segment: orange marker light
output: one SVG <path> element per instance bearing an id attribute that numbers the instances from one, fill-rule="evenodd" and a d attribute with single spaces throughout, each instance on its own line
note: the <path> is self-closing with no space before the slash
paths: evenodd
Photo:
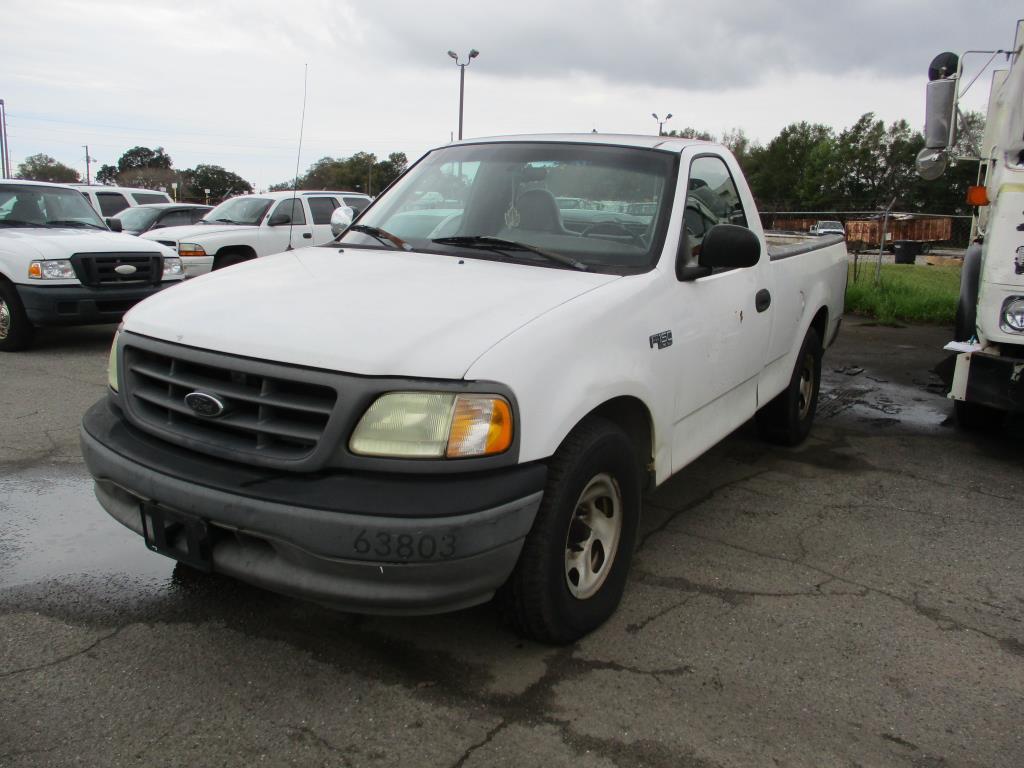
<path id="1" fill-rule="evenodd" d="M 967 203 L 972 206 L 985 206 L 991 204 L 987 196 L 987 191 L 985 186 L 975 186 L 973 185 L 968 187 L 966 199 Z"/>
<path id="2" fill-rule="evenodd" d="M 38 262 L 32 262 L 29 267 L 28 274 L 29 278 L 36 279 L 42 279 L 41 266 Z"/>
<path id="3" fill-rule="evenodd" d="M 512 415 L 509 404 L 502 398 L 489 395 L 460 395 L 456 401 L 446 454 L 450 458 L 491 455 L 503 452 L 511 446 L 513 435 Z"/>

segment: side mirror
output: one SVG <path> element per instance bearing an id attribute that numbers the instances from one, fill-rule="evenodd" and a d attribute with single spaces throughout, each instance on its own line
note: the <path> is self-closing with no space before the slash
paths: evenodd
<path id="1" fill-rule="evenodd" d="M 268 226 L 274 227 L 288 224 L 292 221 L 288 213 L 274 213 L 268 221 Z"/>
<path id="2" fill-rule="evenodd" d="M 331 232 L 334 237 L 340 236 L 351 224 L 354 218 L 354 213 L 353 209 L 347 206 L 342 206 L 335 209 L 332 214 L 330 220 Z"/>
<path id="3" fill-rule="evenodd" d="M 947 149 L 955 139 L 955 106 L 958 81 L 954 79 L 939 79 L 928 82 L 926 94 L 925 137 L 925 147 L 931 149 Z M 951 134 L 951 126 L 954 127 L 954 134 Z"/>
<path id="4" fill-rule="evenodd" d="M 708 231 L 701 244 L 696 265 L 684 263 L 687 256 L 685 246 L 677 257 L 676 272 L 678 280 L 685 281 L 692 280 L 710 275 L 715 268 L 723 269 L 744 268 L 757 265 L 761 254 L 761 243 L 756 234 L 746 227 L 728 224 L 717 224 Z"/>
<path id="5" fill-rule="evenodd" d="M 121 220 L 116 218 L 109 217 L 105 219 L 105 222 L 111 231 L 119 233 L 123 231 L 123 224 Z"/>

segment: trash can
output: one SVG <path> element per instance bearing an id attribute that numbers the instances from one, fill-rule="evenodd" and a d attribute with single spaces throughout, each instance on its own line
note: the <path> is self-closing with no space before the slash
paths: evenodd
<path id="1" fill-rule="evenodd" d="M 896 264 L 914 264 L 916 256 L 919 250 L 919 244 L 915 242 L 901 241 L 896 241 L 893 245 L 894 260 Z"/>

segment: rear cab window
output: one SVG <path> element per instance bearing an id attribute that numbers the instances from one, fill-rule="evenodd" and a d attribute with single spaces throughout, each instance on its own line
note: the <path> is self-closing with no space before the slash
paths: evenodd
<path id="1" fill-rule="evenodd" d="M 171 202 L 166 194 L 152 192 L 154 193 L 130 193 L 137 205 Z"/>
<path id="2" fill-rule="evenodd" d="M 96 196 L 100 209 L 101 215 L 108 217 L 113 215 L 131 206 L 128 201 L 122 194 L 114 192 L 97 192 Z"/>
<path id="3" fill-rule="evenodd" d="M 338 201 L 332 197 L 321 196 L 319 197 L 307 197 L 307 201 L 309 206 L 314 225 L 330 224 L 331 215 L 335 209 L 339 207 Z"/>

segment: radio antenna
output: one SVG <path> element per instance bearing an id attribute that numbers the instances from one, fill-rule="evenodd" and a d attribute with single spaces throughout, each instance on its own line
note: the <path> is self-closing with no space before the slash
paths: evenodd
<path id="1" fill-rule="evenodd" d="M 289 234 L 287 250 L 292 250 L 292 232 L 294 220 L 298 178 L 304 129 L 304 121 L 306 108 L 307 94 L 308 70 L 308 63 L 304 65 L 304 76 L 303 103 L 300 124 L 300 128 L 296 161 L 295 174 L 293 180 L 293 192 L 291 208 L 289 220 Z"/>

